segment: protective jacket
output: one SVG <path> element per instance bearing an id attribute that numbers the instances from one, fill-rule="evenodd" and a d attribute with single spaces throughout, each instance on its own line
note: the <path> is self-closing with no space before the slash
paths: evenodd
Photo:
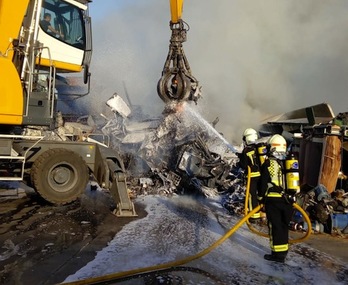
<path id="1" fill-rule="evenodd" d="M 267 195 L 268 197 L 271 192 L 271 196 L 276 197 L 281 197 L 282 195 L 281 193 L 285 191 L 284 187 L 285 187 L 284 175 L 283 170 L 282 161 L 278 161 L 275 157 L 270 157 L 266 159 L 261 169 L 260 175 L 260 179 L 258 187 L 258 199 L 263 201 Z M 275 195 L 276 192 L 279 195 Z M 272 189 L 272 191 L 268 190 Z"/>
<path id="2" fill-rule="evenodd" d="M 247 175 L 250 175 L 249 195 L 248 207 L 250 211 L 259 205 L 257 198 L 257 190 L 258 180 L 260 177 L 260 171 L 259 162 L 257 154 L 257 148 L 255 144 L 251 144 L 246 146 L 241 154 L 240 159 L 240 166 L 246 171 Z M 254 214 L 251 218 L 257 219 L 260 218 L 260 212 Z M 248 174 L 248 168 L 249 167 L 250 171 Z"/>
<path id="3" fill-rule="evenodd" d="M 247 145 L 243 150 L 240 156 L 240 160 L 239 162 L 241 167 L 245 170 L 247 170 L 248 165 L 249 166 L 251 171 L 250 173 L 251 177 L 259 177 L 260 175 L 260 168 L 257 153 L 256 145 L 252 144 L 254 145 Z"/>

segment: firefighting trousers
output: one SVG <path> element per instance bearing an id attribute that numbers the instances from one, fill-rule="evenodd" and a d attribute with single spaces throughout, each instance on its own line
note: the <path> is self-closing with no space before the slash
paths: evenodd
<path id="1" fill-rule="evenodd" d="M 248 203 L 249 211 L 251 211 L 259 205 L 259 203 L 257 197 L 257 189 L 259 177 L 252 177 L 250 181 L 249 195 L 249 199 Z M 260 212 L 256 213 L 250 218 L 260 218 Z"/>
<path id="2" fill-rule="evenodd" d="M 269 233 L 270 239 L 270 246 L 273 254 L 285 257 L 288 251 L 289 228 L 288 227 L 291 220 L 292 215 L 293 211 L 292 205 L 287 202 L 284 198 L 280 197 L 267 197 L 265 201 L 265 209 L 268 222 Z"/>

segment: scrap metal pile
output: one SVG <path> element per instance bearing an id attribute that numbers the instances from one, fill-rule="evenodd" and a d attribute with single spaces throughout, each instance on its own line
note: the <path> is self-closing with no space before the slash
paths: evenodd
<path id="1" fill-rule="evenodd" d="M 97 119 L 88 119 L 89 124 L 94 123 L 93 128 L 101 133 L 100 137 L 105 136 L 110 137 L 109 146 L 119 151 L 124 160 L 128 175 L 127 179 L 131 186 L 133 195 L 148 193 L 172 194 L 177 193 L 201 193 L 205 195 L 213 195 L 226 191 L 230 191 L 237 182 L 235 175 L 231 172 L 238 162 L 238 158 L 236 154 L 236 149 L 225 140 L 222 135 L 217 132 L 212 125 L 205 120 L 186 102 L 176 102 L 168 103 L 159 118 L 149 118 L 143 114 L 140 109 L 132 106 L 132 110 L 118 94 L 114 94 L 106 103 L 112 111 L 109 115 L 102 114 L 104 120 L 101 124 L 96 124 Z M 96 132 L 88 136 L 89 139 L 96 138 Z"/>
<path id="2" fill-rule="evenodd" d="M 348 194 L 342 189 L 337 189 L 332 193 L 330 195 L 325 186 L 321 184 L 311 189 L 302 189 L 301 193 L 298 196 L 298 202 L 306 211 L 311 219 L 313 228 L 315 232 L 327 233 L 340 235 L 343 234 L 348 234 L 348 223 L 347 219 L 348 215 Z M 298 212 L 294 217 L 294 221 L 305 228 L 305 224 L 303 224 L 303 218 Z"/>
<path id="3" fill-rule="evenodd" d="M 309 215 L 312 222 L 312 227 L 315 232 L 323 232 L 331 234 L 348 234 L 348 182 L 347 178 L 348 168 L 347 160 L 348 150 L 348 113 L 339 113 L 336 117 L 329 103 L 321 103 L 319 104 L 277 115 L 267 119 L 261 127 L 259 132 L 265 135 L 269 135 L 273 133 L 280 133 L 285 134 L 288 139 L 289 144 L 293 152 L 297 153 L 299 159 L 299 163 L 301 180 L 301 190 L 297 198 L 298 203 Z M 302 228 L 306 227 L 299 213 L 295 213 L 294 218 L 294 224 Z"/>
<path id="4" fill-rule="evenodd" d="M 125 103 L 121 96 L 116 93 L 105 103 L 109 108 L 102 114 L 96 116 L 89 115 L 76 118 L 64 115 L 64 122 L 60 122 L 58 129 L 59 134 L 66 133 L 79 139 L 97 142 L 117 150 L 123 159 L 127 172 L 127 180 L 132 197 L 144 194 L 160 194 L 164 195 L 181 194 L 198 194 L 206 196 L 215 196 L 220 195 L 223 199 L 223 205 L 232 213 L 243 213 L 245 190 L 245 184 L 243 171 L 238 165 L 239 160 L 237 153 L 242 150 L 241 146 L 232 146 L 215 128 L 218 118 L 211 123 L 207 122 L 188 102 L 175 102 L 167 103 L 160 117 L 150 117 L 144 114 L 140 107 Z"/>
<path id="5" fill-rule="evenodd" d="M 142 113 L 141 109 L 133 106 L 129 107 L 121 97 L 115 93 L 106 103 L 110 110 L 108 115 L 102 114 L 102 120 L 88 116 L 84 118 L 85 122 L 94 133 L 86 133 L 86 126 L 81 129 L 87 140 L 95 140 L 119 151 L 127 168 L 127 178 L 132 197 L 144 194 L 159 194 L 163 195 L 182 194 L 199 194 L 207 196 L 220 196 L 222 200 L 222 205 L 233 214 L 243 215 L 246 188 L 245 174 L 238 164 L 239 159 L 237 154 L 242 151 L 242 146 L 233 146 L 226 141 L 222 135 L 218 133 L 214 127 L 214 123 L 209 123 L 187 102 L 176 102 L 168 103 L 159 118 L 150 118 Z M 315 187 L 303 186 L 298 196 L 298 203 L 309 213 L 314 231 L 341 234 L 347 233 L 348 229 L 340 224 L 341 214 L 348 213 L 348 196 L 344 189 L 339 189 L 329 194 L 322 184 Z M 304 229 L 303 218 L 295 213 L 293 221 Z"/>

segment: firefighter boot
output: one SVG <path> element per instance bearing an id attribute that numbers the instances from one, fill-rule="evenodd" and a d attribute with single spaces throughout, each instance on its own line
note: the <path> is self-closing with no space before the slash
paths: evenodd
<path id="1" fill-rule="evenodd" d="M 284 263 L 285 261 L 286 253 L 278 253 L 272 252 L 272 254 L 266 254 L 264 255 L 264 259 L 271 261 L 279 262 L 280 263 Z"/>

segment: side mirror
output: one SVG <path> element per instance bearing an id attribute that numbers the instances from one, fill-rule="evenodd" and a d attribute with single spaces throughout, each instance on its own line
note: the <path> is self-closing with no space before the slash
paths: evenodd
<path id="1" fill-rule="evenodd" d="M 84 65 L 83 81 L 85 85 L 86 84 L 87 84 L 89 80 L 91 74 L 89 72 L 89 65 Z"/>

